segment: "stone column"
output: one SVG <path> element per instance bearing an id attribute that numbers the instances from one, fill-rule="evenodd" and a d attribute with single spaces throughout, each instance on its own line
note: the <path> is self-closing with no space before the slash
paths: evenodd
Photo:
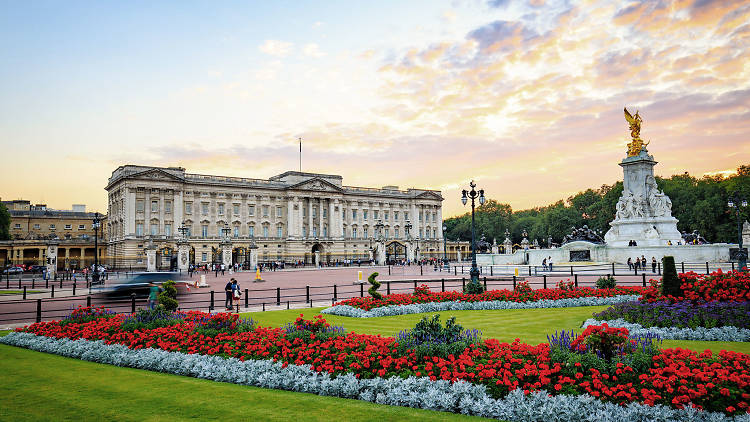
<path id="1" fill-rule="evenodd" d="M 287 238 L 292 238 L 297 235 L 293 217 L 293 213 L 294 209 L 292 198 L 287 198 L 287 216 L 286 220 L 287 234 Z"/>
<path id="2" fill-rule="evenodd" d="M 48 243 L 47 250 L 47 257 L 46 268 L 48 276 L 48 279 L 54 279 L 56 275 L 57 269 L 57 255 L 59 242 L 52 241 Z"/>
<path id="3" fill-rule="evenodd" d="M 250 265 L 253 270 L 257 268 L 258 262 L 258 247 L 253 243 L 248 249 L 250 256 Z"/>
<path id="4" fill-rule="evenodd" d="M 406 243 L 405 241 L 406 249 L 407 261 L 414 262 L 415 258 L 414 253 L 414 246 L 411 241 L 407 241 Z"/>
<path id="5" fill-rule="evenodd" d="M 322 218 L 323 211 L 324 201 L 321 197 L 318 202 L 318 233 L 318 237 L 322 239 L 323 238 L 322 233 L 323 235 L 322 227 L 323 229 L 323 216 Z"/>
<path id="6" fill-rule="evenodd" d="M 38 265 L 45 265 L 45 251 L 48 249 L 46 248 L 39 248 L 38 251 Z"/>
<path id="7" fill-rule="evenodd" d="M 309 196 L 308 201 L 308 231 L 307 236 L 308 238 L 312 238 L 313 222 L 313 198 Z"/>
<path id="8" fill-rule="evenodd" d="M 80 257 L 79 268 L 82 269 L 86 267 L 85 256 L 85 248 L 83 247 L 81 248 L 80 249 Z"/>
<path id="9" fill-rule="evenodd" d="M 385 265 L 386 254 L 385 251 L 385 242 L 381 241 L 376 242 L 377 247 L 376 260 L 377 265 Z"/>
<path id="10" fill-rule="evenodd" d="M 331 238 L 333 237 L 334 207 L 334 201 L 329 199 L 329 205 L 328 203 L 329 208 L 328 219 L 328 237 Z"/>

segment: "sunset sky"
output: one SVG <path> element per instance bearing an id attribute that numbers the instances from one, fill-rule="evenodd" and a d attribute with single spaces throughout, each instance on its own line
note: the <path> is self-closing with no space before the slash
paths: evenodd
<path id="1" fill-rule="evenodd" d="M 488 196 L 521 209 L 543 205 L 585 189 L 622 180 L 622 170 L 617 164 L 625 155 L 629 134 L 622 107 L 639 111 L 644 120 L 641 135 L 657 161 L 656 174 L 666 176 L 687 171 L 694 175 L 732 171 L 750 159 L 750 1 L 511 1 L 511 0 L 402 1 L 144 2 L 22 1 L 4 2 L 0 10 L 0 197 L 4 200 L 24 198 L 61 209 L 83 202 L 92 210 L 106 211 L 106 180 L 117 166 L 125 164 L 184 166 L 187 172 L 261 178 L 298 168 L 298 136 L 303 138 L 302 171 L 343 175 L 345 185 L 375 187 L 393 185 L 443 190 L 445 217 L 464 212 L 459 193 L 473 177 Z"/>

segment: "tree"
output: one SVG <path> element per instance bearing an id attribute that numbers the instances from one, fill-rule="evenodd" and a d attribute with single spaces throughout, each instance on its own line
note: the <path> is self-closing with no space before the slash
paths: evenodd
<path id="1" fill-rule="evenodd" d="M 7 208 L 4 204 L 0 203 L 0 240 L 10 240 L 10 214 Z"/>

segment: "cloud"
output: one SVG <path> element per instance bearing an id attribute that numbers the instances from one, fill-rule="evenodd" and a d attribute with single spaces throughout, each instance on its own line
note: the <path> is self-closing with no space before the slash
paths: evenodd
<path id="1" fill-rule="evenodd" d="M 277 57 L 284 57 L 288 56 L 291 52 L 293 45 L 292 43 L 283 41 L 275 40 L 265 40 L 258 48 L 260 51 L 266 54 Z"/>
<path id="2" fill-rule="evenodd" d="M 309 43 L 311 44 L 306 44 L 303 49 L 303 54 L 310 57 L 316 58 L 320 58 L 326 55 L 322 52 L 317 44 L 313 43 Z"/>

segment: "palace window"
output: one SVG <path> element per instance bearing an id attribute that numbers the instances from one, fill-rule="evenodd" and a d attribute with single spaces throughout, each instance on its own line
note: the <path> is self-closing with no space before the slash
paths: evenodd
<path id="1" fill-rule="evenodd" d="M 56 225 L 54 224 L 50 224 L 49 227 L 50 230 L 54 230 L 56 229 Z"/>
<path id="2" fill-rule="evenodd" d="M 356 209 L 352 209 L 352 220 L 356 220 L 357 218 L 357 211 Z"/>
<path id="3" fill-rule="evenodd" d="M 67 224 L 64 226 L 65 230 L 70 230 L 72 229 L 72 225 L 71 224 Z M 19 227 L 17 228 L 20 228 L 20 224 Z"/>
<path id="4" fill-rule="evenodd" d="M 142 212 L 144 211 L 144 207 L 145 205 L 143 200 L 137 200 L 136 203 L 136 211 L 138 212 Z"/>
<path id="5" fill-rule="evenodd" d="M 394 231 L 394 236 L 395 238 L 399 238 L 399 228 L 395 228 Z"/>
<path id="6" fill-rule="evenodd" d="M 408 220 L 409 218 L 409 213 L 406 211 L 404 211 L 404 220 Z"/>
<path id="7" fill-rule="evenodd" d="M 202 252 L 201 256 L 202 262 L 207 262 L 207 252 Z"/>
<path id="8" fill-rule="evenodd" d="M 137 223 L 136 226 L 136 236 L 140 237 L 143 236 L 143 232 L 144 226 L 143 228 L 143 223 Z"/>
<path id="9" fill-rule="evenodd" d="M 40 225 L 38 224 L 34 224 L 34 229 L 38 229 L 36 230 L 40 229 Z"/>
<path id="10" fill-rule="evenodd" d="M 419 221 L 422 221 L 422 218 L 423 214 L 421 210 L 419 213 Z"/>
<path id="11" fill-rule="evenodd" d="M 238 204 L 233 204 L 233 215 L 239 215 L 240 213 L 240 205 Z"/>
<path id="12" fill-rule="evenodd" d="M 357 237 L 357 229 L 358 228 L 354 227 L 352 229 L 352 238 L 356 239 Z"/>
<path id="13" fill-rule="evenodd" d="M 307 227 L 303 227 L 303 237 L 307 237 L 308 230 Z"/>
<path id="14" fill-rule="evenodd" d="M 384 211 L 384 220 L 387 221 L 389 220 L 389 213 L 388 211 Z"/>
<path id="15" fill-rule="evenodd" d="M 278 227 L 277 225 L 277 236 L 278 238 L 282 238 L 283 236 L 283 228 L 280 224 Z"/>
<path id="16" fill-rule="evenodd" d="M 364 238 L 368 238 L 368 228 L 366 227 L 364 228 L 363 229 L 363 236 Z"/>
<path id="17" fill-rule="evenodd" d="M 378 219 L 379 211 L 377 210 L 373 210 L 373 216 L 376 221 Z"/>
<path id="18" fill-rule="evenodd" d="M 14 226 L 15 229 L 21 229 L 21 224 L 19 223 L 15 223 Z"/>
<path id="19" fill-rule="evenodd" d="M 165 212 L 167 213 L 171 213 L 172 211 L 172 202 L 170 201 L 165 201 Z"/>
<path id="20" fill-rule="evenodd" d="M 255 205 L 249 205 L 248 208 L 248 215 L 252 217 L 255 216 Z"/>
<path id="21" fill-rule="evenodd" d="M 328 230 L 327 225 L 324 225 L 323 228 L 323 237 L 326 238 L 328 237 Z"/>
<path id="22" fill-rule="evenodd" d="M 85 230 L 85 225 L 83 224 L 79 224 L 78 226 L 78 230 Z"/>
<path id="23" fill-rule="evenodd" d="M 433 229 L 433 238 L 437 238 L 437 233 L 436 229 Z"/>
<path id="24" fill-rule="evenodd" d="M 313 218 L 317 218 L 317 214 L 318 208 L 315 206 L 314 205 L 312 212 L 312 216 Z"/>
<path id="25" fill-rule="evenodd" d="M 150 234 L 153 235 L 158 235 L 159 224 L 152 224 L 154 223 L 150 224 Z"/>
<path id="26" fill-rule="evenodd" d="M 399 214 L 399 212 L 398 211 L 394 211 L 394 220 L 398 220 Z"/>
<path id="27" fill-rule="evenodd" d="M 263 217 L 269 217 L 269 206 L 267 205 L 263 205 L 262 208 L 263 213 Z M 265 237 L 267 237 L 266 235 Z"/>
<path id="28" fill-rule="evenodd" d="M 318 233 L 317 235 L 317 227 L 313 227 L 312 231 L 313 235 L 313 237 L 317 237 Z"/>
<path id="29" fill-rule="evenodd" d="M 185 204 L 185 214 L 192 214 L 192 203 L 190 202 L 186 203 Z"/>
<path id="30" fill-rule="evenodd" d="M 419 238 L 422 238 L 423 236 L 423 230 L 421 227 L 419 230 Z"/>
<path id="31" fill-rule="evenodd" d="M 202 202 L 204 203 L 201 203 L 201 211 L 202 215 L 208 215 L 208 205 L 210 205 L 206 202 Z"/>
<path id="32" fill-rule="evenodd" d="M 363 219 L 366 220 L 368 219 L 368 210 L 363 210 Z"/>
<path id="33" fill-rule="evenodd" d="M 269 238 L 269 230 L 267 225 L 264 225 L 263 228 L 263 237 L 267 238 L 268 236 Z"/>
<path id="34" fill-rule="evenodd" d="M 233 231 L 233 235 L 236 239 L 237 238 L 240 236 L 240 230 L 239 226 L 234 226 Z"/>
<path id="35" fill-rule="evenodd" d="M 186 230 L 186 235 L 187 237 L 191 237 L 192 235 L 192 225 L 188 225 L 187 227 L 186 225 L 187 232 Z"/>
<path id="36" fill-rule="evenodd" d="M 225 208 L 225 204 L 223 203 L 219 203 L 218 206 L 218 215 L 224 215 Z"/>
<path id="37" fill-rule="evenodd" d="M 207 238 L 208 236 L 208 225 L 202 225 L 201 228 L 201 232 L 202 238 Z"/>
<path id="38" fill-rule="evenodd" d="M 248 232 L 249 236 L 254 237 L 254 226 L 250 225 L 249 227 L 248 225 Z"/>
<path id="39" fill-rule="evenodd" d="M 172 236 L 172 225 L 170 224 L 165 224 L 164 229 L 166 237 L 167 236 Z"/>
<path id="40" fill-rule="evenodd" d="M 432 214 L 432 221 L 435 222 L 436 222 L 436 214 L 434 211 Z"/>
<path id="41" fill-rule="evenodd" d="M 282 208 L 281 206 L 276 206 L 276 217 L 279 218 L 283 217 Z M 279 237 L 281 237 L 280 235 Z"/>
<path id="42" fill-rule="evenodd" d="M 153 213 L 158 212 L 158 201 L 151 201 L 151 212 Z"/>

